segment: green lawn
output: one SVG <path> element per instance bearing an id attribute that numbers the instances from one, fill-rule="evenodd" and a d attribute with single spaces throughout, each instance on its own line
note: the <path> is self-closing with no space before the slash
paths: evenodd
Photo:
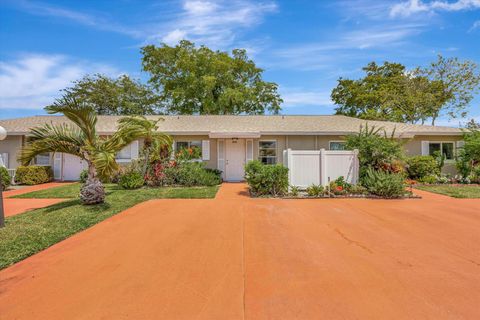
<path id="1" fill-rule="evenodd" d="M 480 198 L 480 186 L 472 185 L 421 185 L 416 187 L 417 189 L 445 195 L 450 196 L 456 198 Z"/>
<path id="2" fill-rule="evenodd" d="M 25 213 L 6 218 L 6 227 L 0 230 L 0 269 L 4 268 L 28 257 L 72 235 L 143 201 L 160 198 L 213 198 L 218 190 L 218 187 L 167 188 L 153 188 L 133 190 L 123 190 L 113 185 L 106 185 L 107 194 L 106 203 L 92 206 L 82 206 L 78 199 L 68 199 L 63 202 L 46 208 L 29 211 Z M 22 198 L 45 198 L 52 197 L 77 198 L 79 190 L 79 183 L 35 192 L 18 196 Z"/>

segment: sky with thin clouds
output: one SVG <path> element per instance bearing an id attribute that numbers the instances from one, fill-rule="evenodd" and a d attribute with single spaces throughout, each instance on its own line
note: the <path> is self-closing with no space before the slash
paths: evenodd
<path id="1" fill-rule="evenodd" d="M 0 119 L 44 113 L 43 108 L 59 96 L 61 90 L 86 74 L 101 73 L 114 77 L 125 73 L 146 82 L 148 75 L 142 72 L 140 49 L 143 45 L 165 43 L 173 45 L 183 38 L 219 50 L 229 51 L 235 48 L 245 48 L 258 65 L 265 70 L 264 79 L 278 83 L 284 101 L 282 114 L 332 114 L 335 107 L 330 99 L 330 93 L 339 77 L 354 78 L 361 76 L 361 68 L 371 61 L 401 62 L 410 68 L 429 64 L 438 54 L 472 60 L 480 64 L 480 0 L 398 0 L 378 1 L 372 0 L 330 1 L 192 0 L 136 1 L 132 0 L 102 1 L 69 1 L 1 0 L 0 5 Z M 478 95 L 469 107 L 469 118 L 480 120 L 480 99 Z M 450 121 L 444 116 L 438 123 L 455 126 L 459 125 L 459 119 Z"/>

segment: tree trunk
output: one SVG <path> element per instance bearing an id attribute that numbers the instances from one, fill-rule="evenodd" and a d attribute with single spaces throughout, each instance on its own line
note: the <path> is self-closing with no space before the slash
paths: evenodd
<path id="1" fill-rule="evenodd" d="M 86 183 L 81 187 L 80 194 L 80 199 L 83 204 L 88 205 L 103 203 L 105 200 L 105 191 L 104 187 L 102 183 L 96 176 L 96 171 L 95 167 L 92 162 L 88 161 L 88 177 Z"/>

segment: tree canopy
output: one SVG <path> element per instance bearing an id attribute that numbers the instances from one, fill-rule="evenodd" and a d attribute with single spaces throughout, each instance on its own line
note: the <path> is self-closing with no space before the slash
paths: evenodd
<path id="1" fill-rule="evenodd" d="M 249 59 L 245 50 L 241 49 L 234 49 L 231 54 L 226 52 L 214 51 L 204 46 L 197 47 L 191 42 L 184 40 L 174 47 L 163 44 L 159 46 L 149 45 L 142 48 L 143 57 L 142 62 L 143 70 L 151 74 L 149 82 L 158 92 L 165 106 L 165 113 L 172 114 L 263 114 L 267 112 L 277 114 L 280 110 L 281 98 L 277 91 L 277 83 L 267 82 L 262 79 L 263 70 L 257 67 L 253 61 Z"/>
<path id="2" fill-rule="evenodd" d="M 73 86 L 62 90 L 63 94 L 62 99 L 74 99 L 80 104 L 84 104 L 90 107 L 99 115 L 153 115 L 161 113 L 161 108 L 160 97 L 154 93 L 150 87 L 130 78 L 129 76 L 123 75 L 115 79 L 99 74 L 87 75 L 81 79 L 73 82 Z"/>
<path id="3" fill-rule="evenodd" d="M 374 62 L 369 63 L 364 69 L 365 77 L 355 80 L 339 78 L 337 86 L 332 90 L 331 98 L 337 106 L 335 113 L 372 120 L 383 120 L 410 123 L 423 123 L 430 119 L 433 125 L 442 112 L 452 117 L 466 117 L 466 109 L 480 83 L 480 77 L 477 73 L 477 66 L 471 61 L 461 62 L 456 59 L 445 59 L 439 55 L 438 61 L 425 68 L 417 68 L 409 72 L 403 64 L 386 62 L 382 65 L 378 65 Z"/>

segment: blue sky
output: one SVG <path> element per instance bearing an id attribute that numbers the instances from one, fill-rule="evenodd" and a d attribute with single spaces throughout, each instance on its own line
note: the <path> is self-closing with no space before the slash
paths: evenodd
<path id="1" fill-rule="evenodd" d="M 221 50 L 246 47 L 251 57 L 265 70 L 265 78 L 279 84 L 284 103 L 283 114 L 331 114 L 335 108 L 329 97 L 338 77 L 355 78 L 361 76 L 361 67 L 372 61 L 394 61 L 413 67 L 433 61 L 439 53 L 480 62 L 480 0 L 438 1 L 401 0 L 381 1 L 368 0 L 348 1 L 315 1 L 193 0 L 135 1 L 131 0 L 101 1 L 56 1 L 2 0 L 0 4 L 0 119 L 44 113 L 42 108 L 59 95 L 59 90 L 88 73 L 104 73 L 113 77 L 125 73 L 145 81 L 148 76 L 141 72 L 140 48 L 144 45 L 165 43 L 174 44 L 183 38 Z M 480 120 L 480 100 L 477 96 L 470 108 L 470 116 Z M 444 117 L 440 124 L 458 125 L 458 120 L 450 121 Z"/>

